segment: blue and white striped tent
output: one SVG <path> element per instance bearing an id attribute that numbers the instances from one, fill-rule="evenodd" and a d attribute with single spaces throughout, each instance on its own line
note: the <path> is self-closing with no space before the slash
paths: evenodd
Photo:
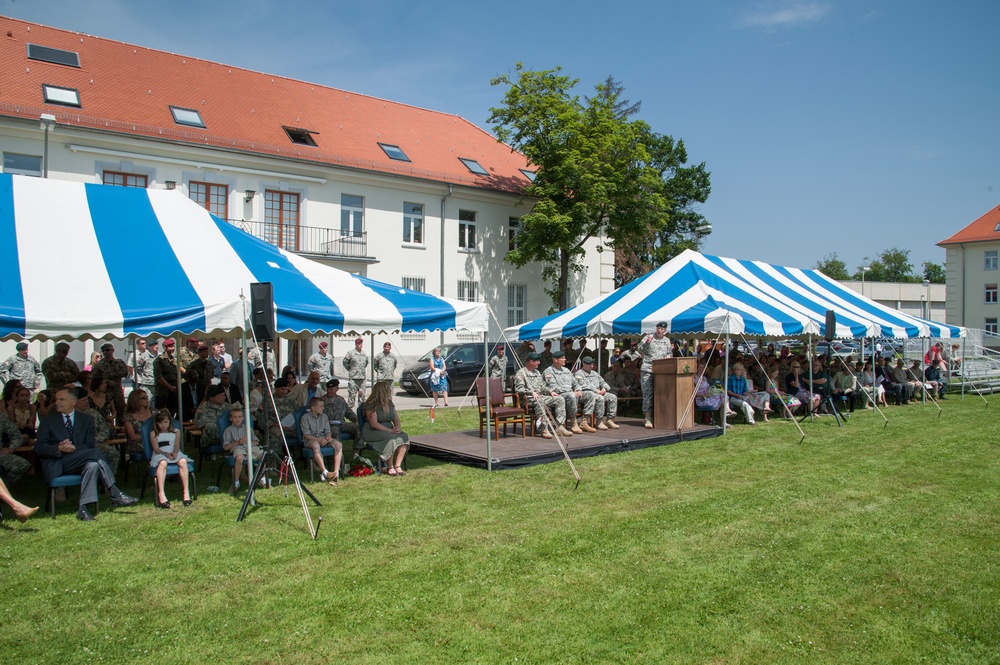
<path id="1" fill-rule="evenodd" d="M 956 338 L 965 336 L 965 329 L 912 316 L 884 306 L 849 289 L 818 271 L 778 266 L 760 262 L 723 258 L 687 250 L 658 269 L 606 295 L 564 311 L 504 330 L 510 341 L 593 336 L 637 334 L 654 331 L 657 321 L 667 321 L 669 333 L 678 336 L 728 333 L 757 337 L 824 336 L 826 312 L 832 309 L 836 314 L 835 338 L 872 337 L 923 337 Z"/>
<path id="2" fill-rule="evenodd" d="M 445 299 L 358 277 L 274 247 L 213 216 L 178 191 L 135 189 L 0 174 L 0 246 L 5 251 L 0 264 L 0 339 L 92 339 L 155 335 L 235 333 L 244 326 L 251 282 L 272 282 L 278 332 L 283 337 L 336 333 L 429 331 L 455 329 L 481 332 L 489 329 L 486 305 Z"/>

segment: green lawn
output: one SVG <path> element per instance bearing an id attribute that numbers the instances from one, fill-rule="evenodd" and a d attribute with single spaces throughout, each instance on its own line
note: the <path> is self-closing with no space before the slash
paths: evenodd
<path id="1" fill-rule="evenodd" d="M 576 461 L 584 481 L 577 487 L 565 463 L 493 473 L 412 457 L 407 477 L 348 479 L 337 488 L 309 485 L 324 504 L 311 512 L 324 520 L 317 542 L 309 538 L 297 497 L 276 489 L 258 492 L 259 506 L 237 525 L 238 499 L 205 492 L 191 508 L 156 511 L 149 497 L 138 508 L 102 512 L 94 524 L 73 519 L 74 498 L 60 506 L 59 519 L 37 518 L 22 526 L 8 519 L 0 529 L 1 663 L 556 663 L 865 663 L 994 663 L 1000 661 L 1000 532 L 997 404 L 951 397 L 940 419 L 934 406 L 890 407 L 888 428 L 872 413 L 859 413 L 841 430 L 829 417 L 805 425 L 806 443 L 788 422 L 737 427 L 725 437 Z M 433 425 L 421 411 L 404 412 L 404 428 L 412 432 L 474 426 L 475 409 L 441 409 Z M 19 496 L 41 497 L 28 480 L 15 489 Z M 203 488 L 214 482 L 214 472 L 199 476 Z"/>

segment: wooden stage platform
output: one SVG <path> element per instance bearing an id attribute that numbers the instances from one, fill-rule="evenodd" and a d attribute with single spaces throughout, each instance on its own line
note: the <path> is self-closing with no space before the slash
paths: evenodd
<path id="1" fill-rule="evenodd" d="M 719 436 L 723 430 L 714 426 L 699 425 L 680 431 L 670 430 L 644 429 L 644 420 L 633 418 L 617 418 L 620 429 L 579 434 L 564 439 L 572 458 L 596 456 Z M 478 430 L 414 436 L 410 438 L 411 452 L 441 461 L 487 469 L 486 439 L 479 437 Z M 563 460 L 557 440 L 538 437 L 520 437 L 520 431 L 503 436 L 501 427 L 501 437 L 492 441 L 491 446 L 493 470 L 512 469 Z"/>

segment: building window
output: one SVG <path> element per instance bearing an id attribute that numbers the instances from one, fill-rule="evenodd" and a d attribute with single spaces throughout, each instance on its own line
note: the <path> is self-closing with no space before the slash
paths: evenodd
<path id="1" fill-rule="evenodd" d="M 536 177 L 536 172 L 524 169 L 519 169 L 522 174 L 531 182 L 534 182 Z"/>
<path id="2" fill-rule="evenodd" d="M 408 203 L 404 202 L 403 207 L 403 243 L 409 243 L 423 245 L 423 206 L 419 204 Z"/>
<path id="3" fill-rule="evenodd" d="M 998 293 L 997 284 L 985 284 L 985 298 L 984 302 L 987 304 L 996 304 L 998 301 Z"/>
<path id="4" fill-rule="evenodd" d="M 283 129 L 291 142 L 300 145 L 304 145 L 318 147 L 316 142 L 313 137 L 314 131 L 306 129 L 283 126 Z"/>
<path id="5" fill-rule="evenodd" d="M 265 190 L 265 220 L 263 239 L 274 245 L 290 251 L 298 251 L 299 197 L 299 193 Z"/>
<path id="6" fill-rule="evenodd" d="M 6 173 L 41 177 L 42 173 L 42 157 L 38 156 L 4 152 L 3 155 L 3 172 Z"/>
<path id="7" fill-rule="evenodd" d="M 998 270 L 998 250 L 989 250 L 984 252 L 984 270 Z"/>
<path id="8" fill-rule="evenodd" d="M 78 53 L 30 43 L 27 43 L 27 56 L 30 59 L 73 67 L 80 68 L 80 61 Z"/>
<path id="9" fill-rule="evenodd" d="M 399 146 L 389 144 L 379 143 L 378 144 L 390 159 L 409 162 L 411 161 L 405 153 Z"/>
<path id="10" fill-rule="evenodd" d="M 526 321 L 526 298 L 527 286 L 519 284 L 508 284 L 508 304 L 507 325 L 508 327 L 520 325 Z"/>
<path id="11" fill-rule="evenodd" d="M 994 317 L 995 318 L 986 318 L 984 324 L 984 331 L 989 334 L 996 335 L 998 334 L 998 319 Z"/>
<path id="12" fill-rule="evenodd" d="M 477 247 L 476 242 L 476 217 L 477 213 L 473 211 L 459 210 L 459 236 L 458 245 L 461 250 L 470 251 L 476 251 Z"/>
<path id="13" fill-rule="evenodd" d="M 426 292 L 426 280 L 424 277 L 410 276 L 403 276 L 401 279 L 401 286 L 407 289 L 420 292 Z"/>
<path id="14" fill-rule="evenodd" d="M 457 299 L 466 302 L 478 302 L 478 282 L 469 280 L 459 280 L 457 284 Z"/>
<path id="15" fill-rule="evenodd" d="M 146 175 L 125 173 L 112 171 L 103 171 L 103 184 L 108 185 L 129 187 L 144 188 L 148 188 L 148 179 Z"/>
<path id="16" fill-rule="evenodd" d="M 459 160 L 473 173 L 479 175 L 488 176 L 489 172 L 474 159 L 460 157 Z"/>
<path id="17" fill-rule="evenodd" d="M 169 106 L 175 123 L 182 125 L 202 128 L 206 127 L 200 115 L 200 112 L 196 110 L 173 106 Z"/>
<path id="18" fill-rule="evenodd" d="M 66 106 L 81 107 L 80 96 L 78 89 L 60 87 L 43 83 L 43 98 L 46 103 L 55 104 Z"/>
<path id="19" fill-rule="evenodd" d="M 520 218 L 514 217 L 509 217 L 508 236 L 508 250 L 513 252 L 517 247 L 517 236 L 519 232 L 520 222 Z"/>
<path id="20" fill-rule="evenodd" d="M 222 219 L 228 219 L 228 185 L 223 185 L 201 182 L 195 182 L 193 181 L 189 183 L 189 197 L 200 205 L 204 207 L 212 214 Z"/>
<path id="21" fill-rule="evenodd" d="M 341 232 L 344 237 L 352 238 L 358 238 L 362 237 L 364 226 L 364 197 L 353 195 L 342 194 L 341 199 Z"/>

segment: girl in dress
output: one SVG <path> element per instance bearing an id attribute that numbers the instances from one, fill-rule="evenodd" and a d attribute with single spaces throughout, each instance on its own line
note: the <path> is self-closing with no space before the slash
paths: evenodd
<path id="1" fill-rule="evenodd" d="M 156 469 L 157 488 L 158 492 L 156 503 L 158 508 L 167 509 L 171 507 L 165 495 L 165 482 L 167 467 L 169 463 L 176 463 L 180 471 L 179 475 L 182 488 L 182 498 L 184 506 L 191 506 L 188 472 L 189 466 L 189 459 L 181 453 L 180 432 L 174 431 L 173 420 L 168 410 L 164 409 L 158 411 L 154 416 L 154 425 L 150 432 L 150 441 L 153 453 L 149 464 Z"/>
<path id="2" fill-rule="evenodd" d="M 441 351 L 439 347 L 432 350 L 432 357 L 430 360 L 430 368 L 431 372 L 430 383 L 434 399 L 434 406 L 437 407 L 439 396 L 443 396 L 445 407 L 449 406 L 448 399 L 448 390 L 447 367 L 445 362 L 441 355 Z"/>
<path id="3" fill-rule="evenodd" d="M 36 430 L 36 417 L 37 411 L 35 405 L 30 402 L 31 392 L 22 386 L 15 393 L 14 400 L 8 411 L 9 418 L 21 432 L 25 445 L 34 445 Z"/>

